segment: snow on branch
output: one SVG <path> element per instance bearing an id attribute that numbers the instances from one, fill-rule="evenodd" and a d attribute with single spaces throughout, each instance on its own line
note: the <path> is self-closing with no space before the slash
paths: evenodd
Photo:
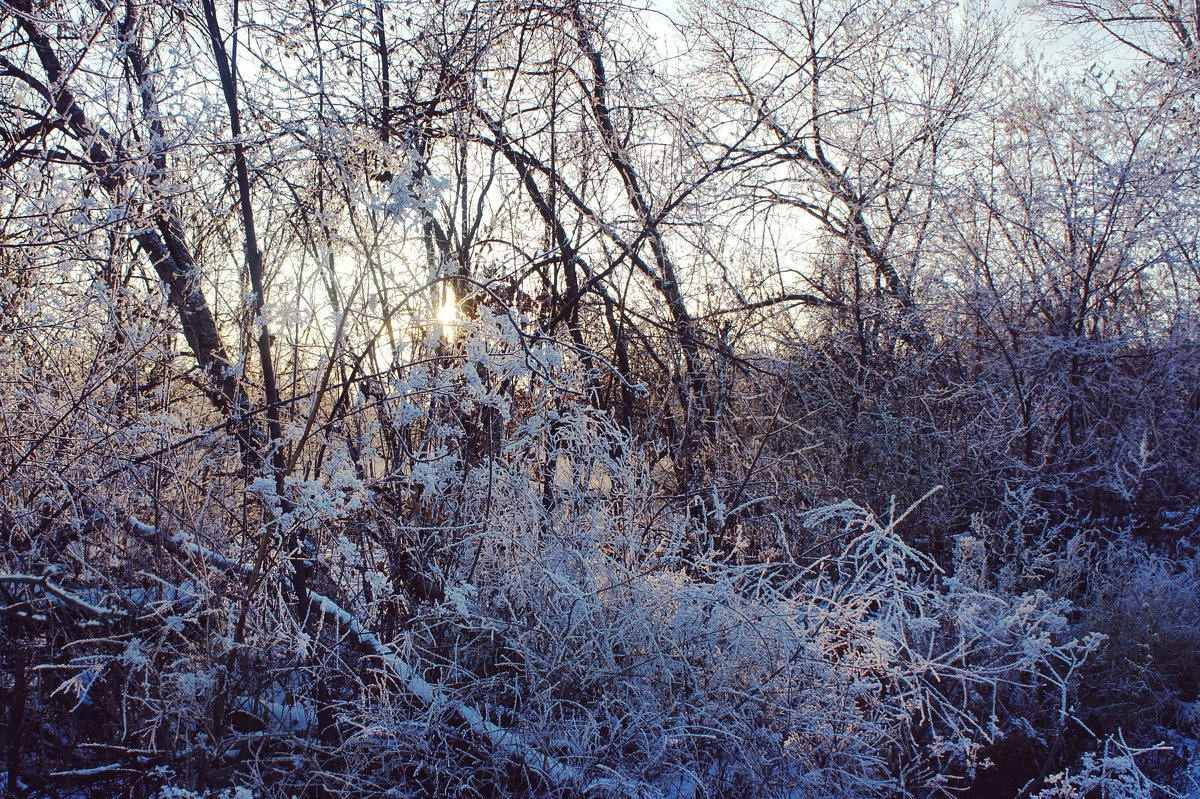
<path id="1" fill-rule="evenodd" d="M 131 533 L 144 540 L 160 543 L 175 554 L 187 554 L 201 559 L 226 571 L 232 571 L 249 578 L 254 570 L 249 566 L 188 540 L 181 534 L 161 531 L 130 516 L 128 526 Z"/>
<path id="2" fill-rule="evenodd" d="M 355 639 L 361 647 L 377 657 L 405 686 L 409 692 L 427 706 L 449 706 L 475 735 L 489 742 L 494 750 L 517 760 L 555 787 L 581 787 L 585 795 L 613 786 L 613 780 L 602 779 L 586 784 L 579 772 L 555 758 L 538 751 L 513 732 L 483 718 L 479 712 L 462 702 L 449 698 L 443 690 L 420 677 L 410 665 L 392 651 L 348 612 L 326 596 L 309 591 L 309 604 Z"/>
<path id="3" fill-rule="evenodd" d="M 17 573 L 0 574 L 0 584 L 9 584 L 26 585 L 40 590 L 49 599 L 60 605 L 72 608 L 96 619 L 110 620 L 123 617 L 124 613 L 88 601 L 79 595 L 55 583 L 47 577 Z"/>
<path id="4" fill-rule="evenodd" d="M 520 762 L 547 782 L 558 788 L 581 788 L 585 795 L 610 787 L 612 780 L 602 779 L 586 783 L 579 771 L 555 758 L 538 751 L 515 733 L 487 720 L 475 709 L 461 701 L 450 698 L 444 690 L 420 677 L 412 666 L 394 652 L 350 613 L 328 597 L 309 590 L 308 597 L 309 604 L 366 652 L 378 658 L 384 665 L 420 703 L 428 707 L 442 706 L 450 708 L 474 735 L 488 742 L 494 750 Z M 175 553 L 196 556 L 219 568 L 247 576 L 251 571 L 248 566 L 185 539 L 181 535 L 162 532 L 130 516 L 128 523 L 131 532 L 141 538 L 160 542 Z"/>

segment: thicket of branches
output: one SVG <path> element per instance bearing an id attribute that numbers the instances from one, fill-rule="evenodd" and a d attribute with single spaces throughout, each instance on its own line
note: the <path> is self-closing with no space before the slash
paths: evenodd
<path id="1" fill-rule="evenodd" d="M 1125 56 L 1120 72 L 1051 65 L 1018 53 L 1009 19 L 948 0 L 692 0 L 675 17 L 609 0 L 290 2 L 0 0 L 0 788 L 9 796 L 576 796 L 580 797 L 1153 796 L 1187 788 L 1200 699 L 1200 417 L 1200 17 L 1192 4 L 1051 1 L 1037 13 Z"/>

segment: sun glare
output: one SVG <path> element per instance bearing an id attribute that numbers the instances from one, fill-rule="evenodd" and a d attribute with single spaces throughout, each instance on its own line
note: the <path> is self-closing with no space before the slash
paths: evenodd
<path id="1" fill-rule="evenodd" d="M 436 318 L 440 331 L 440 335 L 450 341 L 456 340 L 459 334 L 459 310 L 453 290 L 443 284 L 441 292 L 441 300 L 436 313 Z"/>
<path id="2" fill-rule="evenodd" d="M 458 309 L 456 304 L 450 300 L 444 300 L 438 310 L 437 315 L 438 322 L 445 327 L 452 327 L 456 325 L 458 321 Z"/>

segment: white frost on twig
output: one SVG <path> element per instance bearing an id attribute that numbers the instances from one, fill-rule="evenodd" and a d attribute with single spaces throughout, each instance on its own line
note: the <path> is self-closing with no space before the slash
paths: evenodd
<path id="1" fill-rule="evenodd" d="M 309 602 L 355 638 L 360 646 L 376 655 L 393 674 L 403 682 L 410 693 L 427 706 L 442 705 L 451 707 L 474 734 L 488 741 L 495 750 L 515 758 L 556 786 L 581 786 L 584 782 L 576 770 L 556 759 L 537 751 L 510 730 L 506 730 L 483 718 L 479 712 L 460 701 L 451 699 L 440 689 L 417 675 L 411 666 L 388 648 L 377 636 L 365 629 L 357 619 L 326 596 L 309 591 Z M 613 780 L 599 780 L 588 784 L 584 789 L 585 793 L 615 786 Z"/>

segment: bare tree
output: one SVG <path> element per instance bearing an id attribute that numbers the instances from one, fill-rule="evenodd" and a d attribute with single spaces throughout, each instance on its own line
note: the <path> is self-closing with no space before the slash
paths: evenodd
<path id="1" fill-rule="evenodd" d="M 56 172 L 75 175 L 106 193 L 112 210 L 102 225 L 113 232 L 112 242 L 132 240 L 150 261 L 179 317 L 182 331 L 208 382 L 205 390 L 216 405 L 237 420 L 238 437 L 249 457 L 261 444 L 247 415 L 247 401 L 203 290 L 203 280 L 188 240 L 177 197 L 178 186 L 169 162 L 169 141 L 160 106 L 157 69 L 150 64 L 154 54 L 142 50 L 146 24 L 137 5 L 100 7 L 90 19 L 55 18 L 55 9 L 18 1 L 11 5 L 7 38 L 14 43 L 0 64 L 12 92 L 6 102 L 15 113 L 15 127 L 4 129 L 5 151 L 0 164 L 10 176 L 21 175 L 13 185 L 40 169 L 48 178 Z M 123 77 L 131 87 L 128 115 L 106 104 L 104 94 L 90 105 L 72 88 L 80 67 L 94 57 L 98 39 L 111 36 L 121 45 Z M 107 114 L 122 127 L 117 132 L 106 129 L 102 120 Z M 20 215 L 26 210 L 17 204 L 10 212 Z M 174 24 L 167 20 L 165 33 L 171 35 Z"/>

